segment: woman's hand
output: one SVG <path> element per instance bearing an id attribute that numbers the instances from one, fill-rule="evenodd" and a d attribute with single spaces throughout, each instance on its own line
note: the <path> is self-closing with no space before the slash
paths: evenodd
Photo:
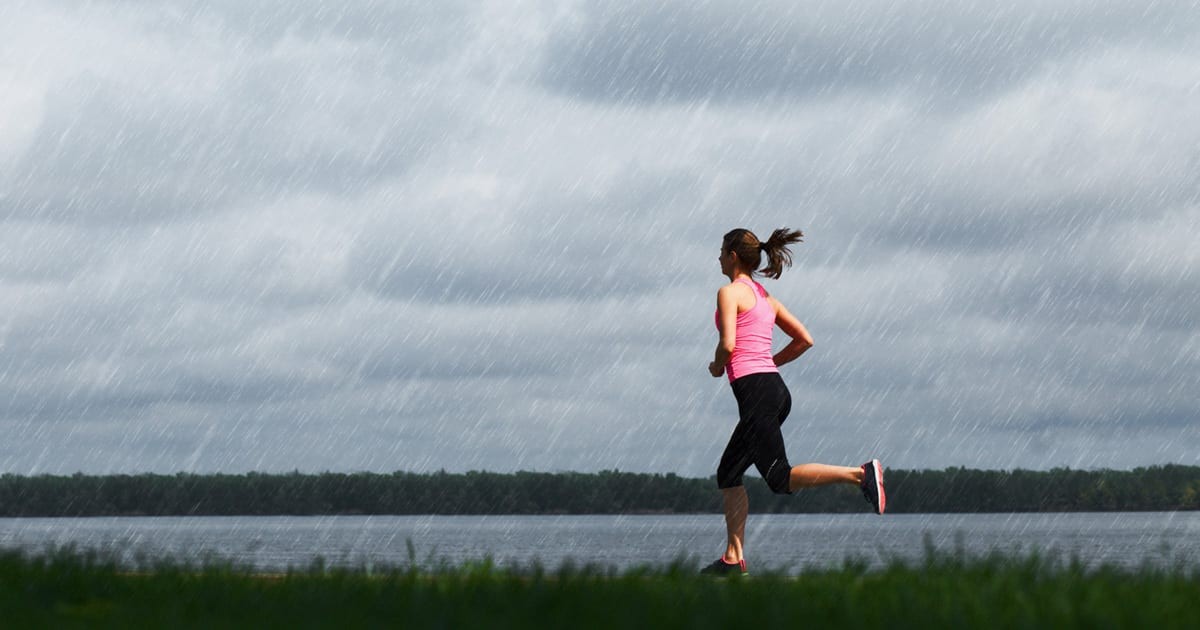
<path id="1" fill-rule="evenodd" d="M 710 374 L 714 377 L 721 377 L 724 373 L 724 366 L 719 364 L 715 361 L 711 361 L 709 365 L 709 370 Z"/>

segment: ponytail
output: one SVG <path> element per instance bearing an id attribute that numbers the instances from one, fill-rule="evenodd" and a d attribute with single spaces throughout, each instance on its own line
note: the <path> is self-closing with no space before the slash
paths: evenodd
<path id="1" fill-rule="evenodd" d="M 789 244 L 802 242 L 803 232 L 784 228 L 775 230 L 767 241 L 762 242 L 749 230 L 740 228 L 731 231 L 724 236 L 722 250 L 735 252 L 742 264 L 754 274 L 758 274 L 778 280 L 784 267 L 789 267 L 793 264 Z M 767 265 L 764 269 L 756 271 L 762 260 L 761 254 L 765 252 L 767 256 Z"/>
<path id="2" fill-rule="evenodd" d="M 764 276 L 778 280 L 784 268 L 792 266 L 792 256 L 789 244 L 802 242 L 803 234 L 801 230 L 790 230 L 786 228 L 781 228 L 774 231 L 766 242 L 761 244 L 761 248 L 767 254 L 768 260 L 767 266 L 759 272 Z"/>

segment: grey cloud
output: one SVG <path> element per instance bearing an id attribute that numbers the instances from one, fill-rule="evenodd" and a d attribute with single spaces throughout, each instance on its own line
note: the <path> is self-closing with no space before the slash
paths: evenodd
<path id="1" fill-rule="evenodd" d="M 218 35 L 238 47 L 272 47 L 289 38 L 296 40 L 330 39 L 357 45 L 384 43 L 404 49 L 407 57 L 425 63 L 443 60 L 474 33 L 476 25 L 472 20 L 472 3 L 457 0 L 429 3 L 406 0 L 347 0 L 335 4 L 309 3 L 284 0 L 265 0 L 249 3 L 232 0 L 209 0 L 200 4 L 184 0 L 169 0 L 157 3 L 153 12 L 123 0 L 64 0 L 40 10 L 66 9 L 69 14 L 103 18 L 136 25 L 148 35 L 179 40 L 204 35 Z M 390 63 L 390 59 L 377 59 L 376 63 Z"/>
<path id="2" fill-rule="evenodd" d="M 118 219 L 137 220 L 160 219 L 171 214 L 189 216 L 211 204 L 219 205 L 228 199 L 229 191 L 218 183 L 217 168 L 224 168 L 228 160 L 215 160 L 202 154 L 207 150 L 220 152 L 220 145 L 198 143 L 184 131 L 171 128 L 171 120 L 178 120 L 188 112 L 179 109 L 161 119 L 133 118 L 127 94 L 94 80 L 80 79 L 49 94 L 46 115 L 23 160 L 4 175 L 2 183 L 9 192 L 0 202 L 0 216 L 9 219 L 108 223 Z"/>
<path id="3" fill-rule="evenodd" d="M 1083 191 L 1070 196 L 1056 197 L 1036 194 L 1029 198 L 1000 199 L 998 194 L 980 192 L 973 194 L 939 188 L 935 183 L 926 188 L 897 198 L 868 222 L 862 223 L 860 233 L 880 247 L 939 251 L 947 254 L 994 251 L 1026 251 L 1039 245 L 1050 235 L 1066 240 L 1101 225 L 1113 223 L 1129 212 L 1124 204 Z M 1142 207 L 1144 220 L 1152 221 L 1166 209 Z"/>
<path id="4" fill-rule="evenodd" d="M 1092 270 L 1056 268 L 1054 261 L 1048 260 L 1045 265 L 1005 287 L 998 288 L 995 294 L 975 303 L 975 307 L 991 305 L 997 314 L 1022 319 L 1028 318 L 1071 323 L 1111 323 L 1129 327 L 1147 327 L 1159 331 L 1195 329 L 1200 323 L 1200 310 L 1195 303 L 1195 296 L 1200 294 L 1200 277 L 1190 270 L 1181 270 L 1175 282 L 1165 278 L 1153 280 L 1126 280 L 1115 274 Z"/>
<path id="5" fill-rule="evenodd" d="M 1046 229 L 1039 225 L 1024 243 L 986 254 L 988 248 L 977 248 L 972 258 L 980 267 L 972 272 L 951 274 L 945 291 L 960 313 L 994 318 L 999 321 L 1031 322 L 1064 326 L 1109 325 L 1164 334 L 1194 329 L 1200 321 L 1200 312 L 1194 296 L 1200 294 L 1200 277 L 1191 261 L 1196 257 L 1188 252 L 1191 246 L 1175 232 L 1200 223 L 1200 208 L 1190 207 L 1158 212 L 1153 210 L 1119 220 L 1096 218 L 1079 219 L 1079 224 Z"/>
<path id="6" fill-rule="evenodd" d="M 344 375 L 340 380 L 357 388 L 374 381 L 386 382 L 415 380 L 457 382 L 469 379 L 491 384 L 512 379 L 514 387 L 542 380 L 590 379 L 606 372 L 616 363 L 653 361 L 697 336 L 694 327 L 680 325 L 664 310 L 665 298 L 615 296 L 585 304 L 568 299 L 471 306 L 422 302 L 374 301 L 374 305 L 334 310 L 309 323 L 280 329 L 275 335 L 280 339 L 298 339 L 296 353 L 302 356 L 319 358 L 332 373 Z M 348 321 L 341 326 L 332 326 L 331 321 Z"/>
<path id="7" fill-rule="evenodd" d="M 663 255 L 687 243 L 676 234 L 687 229 L 686 223 L 673 219 L 693 201 L 700 187 L 695 174 L 643 172 L 629 170 L 600 195 L 561 189 L 522 191 L 519 199 L 416 200 L 414 206 L 402 207 L 364 233 L 349 257 L 347 284 L 363 287 L 391 299 L 482 304 L 504 301 L 568 298 L 591 300 L 615 296 L 633 296 L 678 285 L 687 270 L 683 259 Z M 647 260 L 661 260 L 665 264 L 648 264 Z M 720 235 L 708 235 L 715 244 Z"/>
<path id="8" fill-rule="evenodd" d="M 441 60 L 472 31 L 470 3 L 457 0 L 433 3 L 407 1 L 361 0 L 306 6 L 287 0 L 271 0 L 249 3 L 232 0 L 216 0 L 197 5 L 190 2 L 174 2 L 175 10 L 162 13 L 154 25 L 160 28 L 176 27 L 185 34 L 196 21 L 213 20 L 222 30 L 246 34 L 255 43 L 273 44 L 286 37 L 309 39 L 331 37 L 353 42 L 382 41 L 400 45 L 420 62 Z"/>
<path id="9" fill-rule="evenodd" d="M 899 88 L 917 94 L 927 93 L 935 101 L 955 101 L 1014 85 L 1055 60 L 1115 42 L 1184 38 L 1197 25 L 1194 7 L 1163 4 L 1143 5 L 1091 2 L 1021 3 L 1002 6 L 948 2 L 889 3 L 869 2 L 848 6 L 838 2 L 798 3 L 769 1 L 735 4 L 683 2 L 647 3 L 610 2 L 589 4 L 577 28 L 557 31 L 545 56 L 543 82 L 548 88 L 589 99 L 645 103 L 705 100 L 739 101 L 778 97 L 822 97 L 832 92 Z"/>
<path id="10" fill-rule="evenodd" d="M 348 44 L 336 39 L 302 39 L 285 27 L 292 39 L 265 46 L 246 46 L 226 30 L 202 29 L 184 19 L 178 26 L 192 38 L 182 47 L 167 46 L 152 24 L 126 17 L 128 43 L 107 41 L 118 34 L 90 31 L 88 25 L 62 18 L 59 35 L 74 36 L 80 41 L 65 41 L 64 50 L 79 53 L 73 58 L 50 57 L 34 85 L 45 85 L 37 128 L 27 146 L 0 175 L 0 218 L 100 225 L 132 225 L 209 215 L 235 205 L 275 199 L 305 191 L 337 195 L 356 194 L 400 173 L 451 136 L 469 132 L 453 94 L 445 93 L 445 73 L 434 65 L 455 48 L 447 43 L 438 59 L 421 58 L 428 52 L 421 42 L 403 42 L 387 38 L 375 43 Z M 105 56 L 134 66 L 120 69 L 104 65 Z M 121 57 L 136 49 L 143 56 L 131 60 Z M 311 12 L 296 11 L 294 18 L 312 18 Z M 170 10 L 151 14 L 169 20 Z M 143 83 L 133 78 L 140 72 L 148 76 Z M 458 23 L 451 20 L 436 32 Z"/>
<path id="11" fill-rule="evenodd" d="M 496 322 L 495 327 L 478 327 L 463 331 L 458 323 L 454 331 L 422 330 L 422 323 L 401 319 L 396 325 L 415 333 L 416 339 L 395 342 L 368 350 L 355 358 L 354 374 L 361 379 L 387 381 L 416 378 L 444 380 L 510 378 L 533 379 L 556 375 L 577 374 L 583 369 L 581 357 L 567 352 L 561 343 L 551 343 L 544 334 L 536 343 L 544 348 L 541 353 L 532 353 L 527 346 L 540 336 L 529 330 L 524 338 L 517 339 L 503 329 L 504 322 Z"/>
<path id="12" fill-rule="evenodd" d="M 906 169 L 857 202 L 856 212 L 844 218 L 841 227 L 861 218 L 860 233 L 879 246 L 924 249 L 949 253 L 1025 249 L 1048 239 L 1068 244 L 1092 230 L 1129 221 L 1151 223 L 1197 201 L 1200 178 L 1183 148 L 1200 136 L 1200 127 L 1183 119 L 1182 111 L 1164 107 L 1162 112 L 1169 122 L 1148 121 L 1145 126 L 1156 131 L 1175 128 L 1171 138 L 1156 142 L 1141 142 L 1120 154 L 1104 154 L 1102 167 L 1092 148 L 1107 137 L 1115 143 L 1129 140 L 1102 128 L 1089 129 L 1084 140 L 1037 134 L 1035 126 L 999 149 L 1012 152 L 1010 159 L 970 162 L 974 154 L 998 149 L 997 145 L 944 146 L 912 160 Z M 901 156 L 884 154 L 874 159 L 879 161 L 896 160 Z M 944 133 L 957 133 L 952 124 L 938 130 Z M 1029 141 L 1028 153 L 1022 156 L 1021 141 Z"/>
<path id="13" fill-rule="evenodd" d="M 726 381 L 710 378 L 717 239 L 731 227 L 805 229 L 795 268 L 767 286 L 813 331 L 818 345 L 784 373 L 797 403 L 784 430 L 796 459 L 840 462 L 876 450 L 893 466 L 1125 466 L 1196 457 L 1186 418 L 1195 417 L 1197 280 L 1194 250 L 1197 128 L 1191 123 L 1195 19 L 1168 5 L 1024 4 L 813 5 L 803 16 L 794 4 L 589 4 L 580 24 L 502 6 L 485 15 L 468 6 L 355 4 L 229 3 L 141 5 L 89 3 L 72 15 L 87 45 L 38 56 L 45 82 L 17 78 L 28 99 L 6 113 L 36 123 L 39 88 L 47 88 L 36 133 L 1 134 L 0 241 L 0 461 L 6 470 L 246 470 L 627 469 L 709 474 L 737 415 Z M 162 63 L 102 53 L 141 33 Z M 544 60 L 542 83 L 529 83 L 530 59 Z M 963 99 L 947 109 L 928 99 Z"/>
<path id="14" fill-rule="evenodd" d="M 114 241 L 120 240 L 124 236 L 120 231 L 101 229 L 88 229 L 78 226 L 70 227 L 37 223 L 19 223 L 7 222 L 0 230 L 0 277 L 12 281 L 33 284 L 68 280 L 80 274 L 97 261 L 103 259 Z"/>
<path id="15" fill-rule="evenodd" d="M 342 113 L 286 115 L 315 94 L 296 93 L 297 88 L 263 74 L 266 85 L 253 85 L 261 93 L 256 99 L 241 92 L 252 87 L 252 79 L 209 102 L 211 108 L 199 108 L 193 103 L 152 102 L 132 97 L 115 86 L 99 80 L 79 80 L 49 95 L 47 114 L 24 159 L 0 179 L 9 193 L 0 198 L 0 216 L 10 219 L 99 224 L 133 224 L 209 215 L 244 199 L 270 199 L 304 190 L 345 195 L 397 174 L 437 140 L 422 133 L 420 122 L 441 126 L 448 112 L 406 114 L 403 108 L 392 108 L 379 95 Z M 343 123 L 363 141 L 350 147 L 318 127 Z"/>
<path id="16" fill-rule="evenodd" d="M 60 366 L 46 366 L 43 360 L 5 365 L 2 369 L 10 376 L 0 388 L 3 399 L 0 409 L 0 418 L 39 422 L 85 421 L 92 417 L 106 418 L 139 411 L 162 404 L 175 403 L 200 406 L 213 405 L 258 405 L 282 401 L 299 401 L 324 395 L 339 383 L 328 377 L 315 377 L 301 369 L 291 370 L 279 365 L 255 365 L 228 352 L 205 358 L 190 359 L 185 356 L 162 359 L 141 353 L 100 357 L 82 352 Z"/>

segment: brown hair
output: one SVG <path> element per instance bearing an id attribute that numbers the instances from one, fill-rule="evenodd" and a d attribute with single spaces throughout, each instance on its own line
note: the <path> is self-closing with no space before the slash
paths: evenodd
<path id="1" fill-rule="evenodd" d="M 789 244 L 802 242 L 803 234 L 800 230 L 791 230 L 784 228 L 774 230 L 767 242 L 760 242 L 755 234 L 747 229 L 737 228 L 724 235 L 722 249 L 725 253 L 731 251 L 737 254 L 738 258 L 750 271 L 752 276 L 756 274 L 778 280 L 784 267 L 789 267 L 793 264 Z M 765 250 L 768 260 L 765 268 L 757 270 L 762 261 L 761 254 Z"/>

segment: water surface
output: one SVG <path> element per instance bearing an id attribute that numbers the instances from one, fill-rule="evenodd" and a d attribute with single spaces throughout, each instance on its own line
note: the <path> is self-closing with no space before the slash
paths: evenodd
<path id="1" fill-rule="evenodd" d="M 502 566 L 538 563 L 553 569 L 568 561 L 626 569 L 640 565 L 662 565 L 681 558 L 704 564 L 720 555 L 725 541 L 722 515 L 447 516 L 217 517 L 128 517 L 0 519 L 0 547 L 38 551 L 67 544 L 116 553 L 132 564 L 138 555 L 169 556 L 197 563 L 212 556 L 267 571 L 307 567 L 319 556 L 329 565 L 357 567 L 453 564 L 490 558 Z M 1036 549 L 1079 558 L 1091 566 L 1107 563 L 1133 567 L 1145 564 L 1164 566 L 1179 562 L 1200 563 L 1200 512 L 1138 513 L 867 515 L 751 515 L 747 525 L 746 553 L 749 566 L 798 573 L 807 568 L 837 565 L 852 557 L 878 567 L 892 559 L 921 560 L 929 542 L 938 549 L 982 555 L 994 550 L 1019 555 Z"/>

